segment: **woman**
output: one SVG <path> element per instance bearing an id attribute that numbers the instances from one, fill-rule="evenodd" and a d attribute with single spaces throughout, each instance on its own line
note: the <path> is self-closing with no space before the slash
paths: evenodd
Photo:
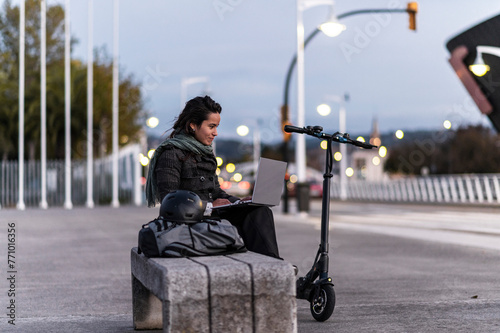
<path id="1" fill-rule="evenodd" d="M 194 98 L 187 102 L 185 107 L 175 122 L 169 137 L 158 146 L 150 163 L 146 191 L 148 206 L 153 206 L 158 203 L 171 191 L 179 189 L 193 191 L 201 198 L 205 206 L 205 215 L 211 215 L 211 208 L 241 200 L 239 198 L 228 194 L 220 188 L 217 175 L 215 173 L 217 165 L 212 146 L 212 142 L 218 134 L 217 129 L 220 122 L 221 106 L 209 97 L 209 96 Z M 273 215 L 269 207 L 240 207 L 220 213 L 219 217 L 226 219 L 236 226 L 248 249 L 255 252 L 274 257 L 280 258 L 276 238 Z"/>

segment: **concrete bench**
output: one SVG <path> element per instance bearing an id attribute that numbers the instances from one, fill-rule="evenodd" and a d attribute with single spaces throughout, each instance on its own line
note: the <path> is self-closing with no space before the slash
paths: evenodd
<path id="1" fill-rule="evenodd" d="M 166 332 L 297 332 L 295 277 L 292 265 L 284 261 L 250 252 L 227 255 L 184 258 L 149 258 L 137 253 L 137 247 L 131 250 L 131 260 L 134 328 L 138 330 L 161 329 Z"/>

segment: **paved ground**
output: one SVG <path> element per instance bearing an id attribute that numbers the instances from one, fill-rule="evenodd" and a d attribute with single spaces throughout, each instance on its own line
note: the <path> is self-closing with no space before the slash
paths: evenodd
<path id="1" fill-rule="evenodd" d="M 308 302 L 298 300 L 298 332 L 500 332 L 500 252 L 494 245 L 500 243 L 500 221 L 498 209 L 477 208 L 334 203 L 330 239 L 330 274 L 334 278 L 337 303 L 334 313 L 326 323 L 317 323 L 310 314 Z M 155 209 L 131 207 L 112 208 L 102 207 L 91 210 L 80 208 L 69 210 L 54 208 L 45 211 L 36 209 L 19 212 L 15 210 L 0 210 L 0 257 L 5 258 L 0 261 L 0 305 L 4 312 L 12 297 L 8 297 L 7 236 L 9 223 L 15 223 L 16 248 L 15 269 L 16 326 L 9 325 L 6 315 L 1 315 L 0 332 L 132 332 L 131 297 L 129 251 L 137 242 L 137 233 L 141 225 L 156 215 Z M 308 269 L 317 250 L 319 238 L 319 205 L 313 202 L 308 218 L 275 213 L 281 256 L 298 265 L 302 275 Z"/>

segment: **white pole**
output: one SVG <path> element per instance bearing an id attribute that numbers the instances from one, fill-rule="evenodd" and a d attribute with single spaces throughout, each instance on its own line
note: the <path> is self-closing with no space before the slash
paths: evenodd
<path id="1" fill-rule="evenodd" d="M 72 209 L 71 192 L 71 135 L 71 87 L 71 77 L 70 58 L 71 54 L 70 49 L 70 0 L 66 0 L 65 3 L 65 72 L 65 200 L 64 207 L 67 209 Z"/>
<path id="2" fill-rule="evenodd" d="M 340 161 L 340 167 L 339 165 L 340 171 L 340 199 L 344 202 L 347 198 L 347 187 L 346 189 L 347 181 L 347 176 L 345 172 L 347 165 L 347 149 L 346 144 L 340 144 L 340 152 L 342 157 Z M 339 112 L 339 130 L 342 134 L 346 132 L 346 114 L 345 109 L 344 102 L 342 102 Z"/>
<path id="3" fill-rule="evenodd" d="M 183 108 L 184 109 L 187 97 L 187 79 L 183 78 L 181 81 L 181 85 L 180 102 L 180 111 L 182 112 Z"/>
<path id="4" fill-rule="evenodd" d="M 187 101 L 188 90 L 188 86 L 194 84 L 201 83 L 205 82 L 205 93 L 208 93 L 209 87 L 209 78 L 207 77 L 191 77 L 187 78 L 182 78 L 181 82 L 180 105 L 181 112 L 184 108 Z"/>
<path id="5" fill-rule="evenodd" d="M 258 165 L 259 159 L 261 155 L 261 138 L 259 126 L 259 122 L 258 121 L 257 125 L 254 130 L 253 137 L 253 148 L 254 172 L 255 177 L 257 174 Z"/>
<path id="6" fill-rule="evenodd" d="M 88 208 L 94 208 L 93 193 L 93 0 L 88 0 L 88 42 L 87 49 L 88 47 L 87 66 L 87 202 L 86 204 Z"/>
<path id="7" fill-rule="evenodd" d="M 41 199 L 39 206 L 43 209 L 48 209 L 47 196 L 47 151 L 46 134 L 47 130 L 46 111 L 46 0 L 41 0 L 41 23 L 40 31 L 41 29 L 40 48 L 40 60 L 41 72 L 40 85 L 41 93 L 40 97 L 41 127 Z"/>
<path id="8" fill-rule="evenodd" d="M 113 147 L 112 166 L 112 198 L 111 207 L 119 207 L 118 178 L 118 174 L 119 170 L 118 165 L 118 131 L 119 127 L 118 124 L 118 88 L 119 80 L 118 76 L 119 74 L 118 69 L 119 35 L 119 11 L 118 0 L 114 0 L 114 18 L 113 41 L 113 69 L 112 92 L 112 120 L 113 124 L 112 129 L 112 143 Z"/>
<path id="9" fill-rule="evenodd" d="M 297 86 L 298 84 L 297 91 L 298 98 L 297 107 L 297 127 L 305 127 L 305 100 L 304 65 L 304 28 L 302 14 L 304 4 L 302 0 L 297 0 Z M 297 184 L 302 184 L 306 182 L 306 160 L 305 135 L 297 135 L 296 140 L 295 160 L 297 175 Z M 302 209 L 308 206 L 301 202 L 304 198 L 299 191 L 305 190 L 303 187 L 298 187 L 297 194 L 297 201 L 299 214 L 307 215 L 307 209 Z"/>
<path id="10" fill-rule="evenodd" d="M 19 180 L 19 196 L 17 205 L 17 209 L 21 210 L 25 210 L 24 193 L 24 109 L 25 67 L 25 0 L 21 0 L 20 5 L 20 25 L 19 48 L 19 97 L 19 147 L 18 151 L 19 155 L 19 174 L 18 172 Z"/>
<path id="11" fill-rule="evenodd" d="M 134 202 L 136 206 L 141 206 L 142 204 L 142 192 L 143 194 L 141 182 L 142 166 L 140 163 L 139 159 L 139 155 L 141 151 L 141 145 L 136 145 L 136 147 L 133 151 L 133 160 L 134 178 L 133 176 L 134 182 Z"/>
<path id="12" fill-rule="evenodd" d="M 304 29 L 302 15 L 302 0 L 297 0 L 297 82 L 298 86 L 297 123 L 297 127 L 305 127 L 305 99 L 304 64 Z M 301 183 L 306 181 L 306 162 L 305 139 L 305 135 L 297 135 L 296 159 L 296 163 L 298 182 Z"/>

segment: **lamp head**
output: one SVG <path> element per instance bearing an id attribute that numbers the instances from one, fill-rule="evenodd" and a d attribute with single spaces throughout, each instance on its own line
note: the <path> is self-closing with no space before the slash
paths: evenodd
<path id="1" fill-rule="evenodd" d="M 470 71 L 472 71 L 475 75 L 480 77 L 486 74 L 490 69 L 490 67 L 484 63 L 484 60 L 482 59 L 482 55 L 479 51 L 473 64 L 469 66 Z"/>
<path id="2" fill-rule="evenodd" d="M 319 29 L 326 35 L 330 37 L 335 37 L 339 35 L 345 30 L 346 30 L 346 26 L 342 24 L 335 19 L 324 23 L 319 26 Z"/>

